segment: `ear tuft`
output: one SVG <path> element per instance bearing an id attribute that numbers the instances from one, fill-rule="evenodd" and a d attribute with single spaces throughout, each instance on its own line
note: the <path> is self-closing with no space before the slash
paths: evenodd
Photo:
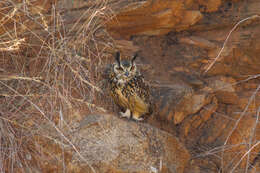
<path id="1" fill-rule="evenodd" d="M 133 64 L 138 55 L 139 54 L 135 53 L 131 61 L 132 65 Z"/>
<path id="2" fill-rule="evenodd" d="M 118 63 L 118 66 L 120 66 L 120 52 L 118 52 L 120 51 L 116 52 L 115 57 L 116 62 Z"/>

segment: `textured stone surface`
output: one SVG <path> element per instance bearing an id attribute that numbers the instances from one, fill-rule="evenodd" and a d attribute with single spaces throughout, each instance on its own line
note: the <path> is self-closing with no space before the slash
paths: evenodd
<path id="1" fill-rule="evenodd" d="M 180 124 L 187 116 L 194 114 L 200 111 L 203 107 L 211 102 L 213 98 L 213 94 L 207 91 L 200 90 L 195 92 L 190 85 L 183 83 L 168 85 L 157 85 L 154 89 L 154 94 L 153 92 L 155 102 L 156 104 L 156 113 L 159 119 L 166 120 L 176 125 L 176 124 Z"/>
<path id="2" fill-rule="evenodd" d="M 163 1 L 157 0 L 156 1 L 148 0 L 148 1 L 134 6 L 132 5 L 129 7 L 124 9 L 111 20 L 107 24 L 107 28 L 109 32 L 113 35 L 117 37 L 128 37 L 132 35 L 161 35 L 166 34 L 171 31 L 175 29 L 176 30 L 183 30 L 199 21 L 203 17 L 199 10 L 188 10 L 185 6 L 184 1 L 177 1 L 167 0 Z"/>
<path id="3" fill-rule="evenodd" d="M 85 158 L 85 161 L 80 158 L 76 152 L 72 159 L 74 164 L 79 164 L 81 167 L 88 164 L 93 166 L 98 172 L 106 172 L 109 170 L 115 172 L 150 172 L 154 169 L 161 170 L 168 170 L 165 172 L 173 173 L 177 172 L 182 173 L 190 157 L 188 152 L 183 145 L 179 142 L 177 138 L 168 133 L 157 129 L 145 123 L 141 123 L 130 121 L 125 119 L 121 119 L 113 115 L 105 115 L 96 114 L 92 115 L 88 115 L 85 120 L 82 121 L 79 128 L 75 132 L 72 142 L 78 146 L 81 156 Z M 70 166 L 73 172 L 74 165 L 71 164 Z"/>
<path id="4" fill-rule="evenodd" d="M 239 100 L 239 99 L 237 95 L 236 91 L 234 87 L 236 82 L 234 79 L 225 77 L 215 77 L 208 79 L 207 84 L 208 82 L 209 87 L 211 87 L 217 98 L 219 102 L 227 104 L 237 104 Z"/>

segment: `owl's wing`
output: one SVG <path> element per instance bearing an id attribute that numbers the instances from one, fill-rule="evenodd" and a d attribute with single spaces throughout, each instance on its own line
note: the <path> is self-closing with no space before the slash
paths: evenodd
<path id="1" fill-rule="evenodd" d="M 125 112 L 127 107 L 129 106 L 128 101 L 128 100 L 124 94 L 122 93 L 122 89 L 116 87 L 116 84 L 112 83 L 110 93 L 112 97 L 115 102 L 119 107 L 122 112 Z"/>
<path id="2" fill-rule="evenodd" d="M 138 75 L 137 77 L 136 75 L 135 81 L 135 85 L 134 89 L 135 87 L 135 92 L 137 95 L 139 97 L 147 103 L 150 103 L 151 99 L 150 94 L 150 88 L 148 84 L 146 82 L 145 84 L 144 77 L 142 75 Z"/>
<path id="3" fill-rule="evenodd" d="M 127 99 L 128 97 L 130 107 L 137 112 L 141 113 L 142 114 L 148 114 L 152 113 L 151 108 L 151 103 L 150 90 L 149 85 L 146 84 L 142 75 L 137 75 L 139 76 L 135 76 L 128 84 L 123 92 L 123 94 L 126 94 Z"/>

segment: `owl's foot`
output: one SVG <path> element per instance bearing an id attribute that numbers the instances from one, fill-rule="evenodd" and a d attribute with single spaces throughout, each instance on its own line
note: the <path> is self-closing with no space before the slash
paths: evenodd
<path id="1" fill-rule="evenodd" d="M 125 117 L 129 119 L 131 117 L 131 113 L 129 109 L 128 109 L 124 112 L 120 112 L 120 116 L 123 117 Z"/>
<path id="2" fill-rule="evenodd" d="M 137 121 L 143 121 L 145 119 L 141 116 L 137 116 L 133 114 L 133 117 L 132 118 Z"/>
<path id="3" fill-rule="evenodd" d="M 145 119 L 141 117 L 136 118 L 138 117 L 133 117 L 134 120 L 139 121 L 143 121 Z"/>

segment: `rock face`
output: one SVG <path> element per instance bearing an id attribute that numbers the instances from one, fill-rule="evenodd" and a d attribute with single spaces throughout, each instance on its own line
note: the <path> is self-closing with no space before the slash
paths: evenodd
<path id="1" fill-rule="evenodd" d="M 198 22 L 202 18 L 202 14 L 197 10 L 188 10 L 184 1 L 179 0 L 177 1 L 168 0 L 164 1 L 156 0 L 157 1 L 149 0 L 143 3 L 133 4 L 118 14 L 111 20 L 107 24 L 107 28 L 109 32 L 113 35 L 117 37 L 127 37 L 133 35 L 143 35 L 141 34 L 150 35 L 162 35 L 167 33 L 173 30 L 182 30 Z"/>
<path id="2" fill-rule="evenodd" d="M 234 79 L 225 77 L 212 77 L 214 78 L 209 78 L 207 82 L 208 82 L 209 87 L 213 89 L 213 91 L 215 94 L 217 98 L 221 103 L 230 104 L 237 104 L 238 100 L 238 97 L 236 91 L 235 93 L 235 89 L 232 84 L 235 84 L 236 82 Z"/>
<path id="3" fill-rule="evenodd" d="M 154 99 L 157 105 L 157 111 L 158 115 L 156 116 L 162 120 L 166 120 L 173 123 L 174 125 L 179 124 L 187 117 L 198 112 L 205 106 L 211 103 L 213 99 L 214 95 L 208 91 L 198 90 L 200 91 L 194 91 L 190 85 L 183 83 L 182 84 L 162 85 L 157 85 L 157 87 L 154 87 Z"/>
<path id="4" fill-rule="evenodd" d="M 81 122 L 80 126 L 73 136 L 73 143 L 79 147 L 80 157 L 76 152 L 71 159 L 74 160 L 70 165 L 70 171 L 75 172 L 74 167 L 82 167 L 91 165 L 96 172 L 153 172 L 151 171 L 175 173 L 175 172 L 182 173 L 189 160 L 190 156 L 185 147 L 179 142 L 177 138 L 168 133 L 157 129 L 145 123 L 139 123 L 131 121 L 125 119 L 121 119 L 114 115 L 106 115 L 97 114 L 93 115 L 89 115 Z M 90 167 L 88 170 L 84 170 L 91 173 Z M 83 161 L 81 157 L 85 159 Z"/>
<path id="5" fill-rule="evenodd" d="M 260 61 L 259 54 L 259 31 L 260 11 L 256 6 L 260 5 L 260 1 L 252 0 L 246 4 L 241 1 L 194 1 L 167 1 L 167 7 L 160 5 L 160 1 L 147 1 L 141 4 L 127 7 L 117 14 L 107 25 L 108 31 L 116 38 L 131 38 L 128 36 L 141 35 L 145 36 L 132 37 L 132 41 L 140 50 L 141 63 L 148 67 L 142 70 L 156 89 L 155 96 L 157 111 L 150 123 L 157 127 L 177 135 L 181 142 L 185 144 L 194 157 L 186 168 L 185 172 L 237 172 L 254 171 L 258 169 L 260 152 L 258 140 L 259 122 L 258 123 L 260 99 L 259 86 Z M 147 25 L 140 25 L 141 21 L 145 21 Z M 156 35 L 156 37 L 147 37 L 151 35 Z M 152 21 L 147 20 L 151 16 Z M 175 11 L 171 12 L 172 6 Z M 166 81 L 167 85 L 161 84 Z M 188 31 L 187 33 L 178 31 Z M 214 65 L 210 66 L 214 60 Z M 190 23 L 185 25 L 182 23 Z M 233 28 L 238 23 L 237 27 Z"/>

